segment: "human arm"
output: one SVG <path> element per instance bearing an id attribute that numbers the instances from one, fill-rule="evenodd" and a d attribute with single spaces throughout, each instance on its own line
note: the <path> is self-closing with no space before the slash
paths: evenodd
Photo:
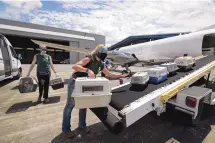
<path id="1" fill-rule="evenodd" d="M 104 66 L 103 70 L 102 71 L 105 75 L 111 78 L 124 78 L 128 76 L 130 74 L 122 74 L 124 75 L 117 73 L 119 74 L 111 72 Z"/>
<path id="2" fill-rule="evenodd" d="M 32 62 L 28 72 L 27 76 L 29 76 L 35 65 L 37 61 L 36 56 L 37 55 L 35 55 Z"/>
<path id="3" fill-rule="evenodd" d="M 76 72 L 87 72 L 89 77 L 95 77 L 94 72 L 91 70 L 84 67 L 86 65 L 90 62 L 90 58 L 88 57 L 86 57 L 84 58 L 72 66 L 72 69 Z"/>
<path id="4" fill-rule="evenodd" d="M 56 73 L 52 60 L 51 56 L 49 56 L 50 60 L 50 65 L 54 73 L 56 74 Z"/>

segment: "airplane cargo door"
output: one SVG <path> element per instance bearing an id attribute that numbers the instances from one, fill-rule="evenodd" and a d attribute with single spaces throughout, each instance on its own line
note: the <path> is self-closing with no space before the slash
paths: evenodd
<path id="1" fill-rule="evenodd" d="M 11 62 L 8 49 L 5 42 L 4 41 L 0 36 L 0 45 L 3 59 L 4 67 L 5 76 L 10 76 L 11 74 Z"/>
<path id="2" fill-rule="evenodd" d="M 207 34 L 209 35 L 205 35 L 203 39 L 202 47 L 202 51 L 203 55 L 215 55 L 215 34 Z"/>

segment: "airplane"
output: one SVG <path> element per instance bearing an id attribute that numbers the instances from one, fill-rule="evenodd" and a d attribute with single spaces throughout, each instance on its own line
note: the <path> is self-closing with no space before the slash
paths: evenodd
<path id="1" fill-rule="evenodd" d="M 108 54 L 107 59 L 111 60 L 110 64 L 112 68 L 111 69 L 115 68 L 117 66 L 125 67 L 126 70 L 122 71 L 125 72 L 130 72 L 130 71 L 129 67 L 134 65 L 137 64 L 142 64 L 142 66 L 147 65 L 155 65 L 162 64 L 162 63 L 174 61 L 175 58 L 185 55 L 193 56 L 194 57 L 202 55 L 202 53 L 203 49 L 208 48 L 208 39 L 215 39 L 215 27 L 213 27 L 208 29 L 197 31 L 192 32 L 187 34 L 166 38 L 148 42 L 133 45 L 122 47 L 117 50 L 112 50 L 108 51 Z M 92 51 L 91 50 L 85 49 L 79 49 L 68 46 L 67 46 L 56 44 L 45 42 L 44 41 L 32 40 L 35 43 L 39 45 L 46 45 L 47 47 L 58 48 L 56 49 L 61 49 L 73 52 L 78 52 L 84 54 L 88 54 Z M 211 44 L 215 45 L 215 40 L 210 40 L 213 41 Z"/>
<path id="2" fill-rule="evenodd" d="M 173 62 L 175 58 L 185 55 L 193 56 L 194 57 L 199 56 L 203 54 L 214 54 L 215 48 L 215 25 L 212 25 L 212 26 L 186 34 L 176 36 L 143 43 L 127 46 L 119 48 L 117 51 L 110 52 L 115 53 L 117 53 L 117 56 L 113 56 L 112 60 L 117 62 L 121 64 L 118 65 L 123 65 L 123 62 L 129 66 L 133 64 L 139 63 L 143 63 L 143 65 L 157 65 L 161 64 L 165 62 Z M 123 57 L 130 60 L 130 62 L 126 61 L 125 59 L 119 60 L 121 56 L 122 57 Z M 120 57 L 120 53 L 126 53 L 121 55 Z M 108 57 L 111 58 L 112 54 Z M 124 56 L 127 55 L 128 57 Z"/>
<path id="3" fill-rule="evenodd" d="M 126 52 L 122 52 L 118 50 L 112 50 L 107 52 L 107 57 L 105 60 L 107 61 L 108 59 L 108 62 L 105 62 L 106 66 L 107 67 L 111 70 L 115 70 L 118 66 L 120 66 L 126 69 L 121 72 L 126 73 L 128 73 L 132 71 L 128 68 L 131 66 L 135 66 L 133 65 L 140 63 L 142 67 L 143 66 L 148 65 L 153 65 L 162 63 L 167 62 L 173 59 L 166 58 L 166 60 L 162 59 L 159 59 L 159 61 L 151 60 L 153 59 L 141 61 L 136 57 L 134 53 Z M 81 49 L 73 48 L 69 46 L 62 45 L 36 40 L 31 39 L 31 41 L 38 45 L 45 45 L 45 46 L 68 51 L 81 53 L 86 55 L 92 52 L 90 51 L 92 50 L 85 49 Z"/>

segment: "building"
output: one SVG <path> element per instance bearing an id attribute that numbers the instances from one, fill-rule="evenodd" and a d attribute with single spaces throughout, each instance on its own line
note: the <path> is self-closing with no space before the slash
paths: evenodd
<path id="1" fill-rule="evenodd" d="M 187 34 L 191 32 L 184 32 L 182 33 L 177 33 L 163 34 L 147 35 L 131 36 L 130 36 L 123 40 L 109 47 L 109 50 L 112 50 L 127 46 L 141 43 L 148 42 L 154 40 L 155 40 L 171 37 L 176 36 L 182 34 Z"/>
<path id="2" fill-rule="evenodd" d="M 105 44 L 105 36 L 101 35 L 70 30 L 40 25 L 20 22 L 9 20 L 4 19 L 0 19 L 0 34 L 3 34 L 10 42 L 13 46 L 15 50 L 18 54 L 22 56 L 21 63 L 24 64 L 30 64 L 32 61 L 34 54 L 38 53 L 39 50 L 38 45 L 34 44 L 31 40 L 32 39 L 38 40 L 55 43 L 58 44 L 67 45 L 75 48 L 94 49 L 96 45 L 101 44 Z M 84 57 L 85 55 L 74 52 L 70 52 L 58 49 L 50 48 L 48 46 L 48 54 L 51 55 L 54 63 L 60 63 L 65 60 L 69 59 L 69 62 L 72 64 L 76 62 L 80 59 Z"/>

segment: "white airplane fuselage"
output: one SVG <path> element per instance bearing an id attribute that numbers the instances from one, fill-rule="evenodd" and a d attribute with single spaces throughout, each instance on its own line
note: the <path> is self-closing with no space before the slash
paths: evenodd
<path id="1" fill-rule="evenodd" d="M 203 37 L 208 34 L 215 34 L 215 29 L 210 29 L 208 30 L 200 31 L 187 34 L 183 35 L 176 36 L 168 38 L 157 40 L 139 44 L 123 47 L 119 49 L 119 52 L 127 52 L 135 54 L 138 59 L 141 60 L 149 60 L 156 59 L 154 60 L 165 59 L 173 59 L 179 56 L 184 56 L 182 55 L 187 54 L 191 56 L 197 56 L 202 55 L 202 51 Z"/>

